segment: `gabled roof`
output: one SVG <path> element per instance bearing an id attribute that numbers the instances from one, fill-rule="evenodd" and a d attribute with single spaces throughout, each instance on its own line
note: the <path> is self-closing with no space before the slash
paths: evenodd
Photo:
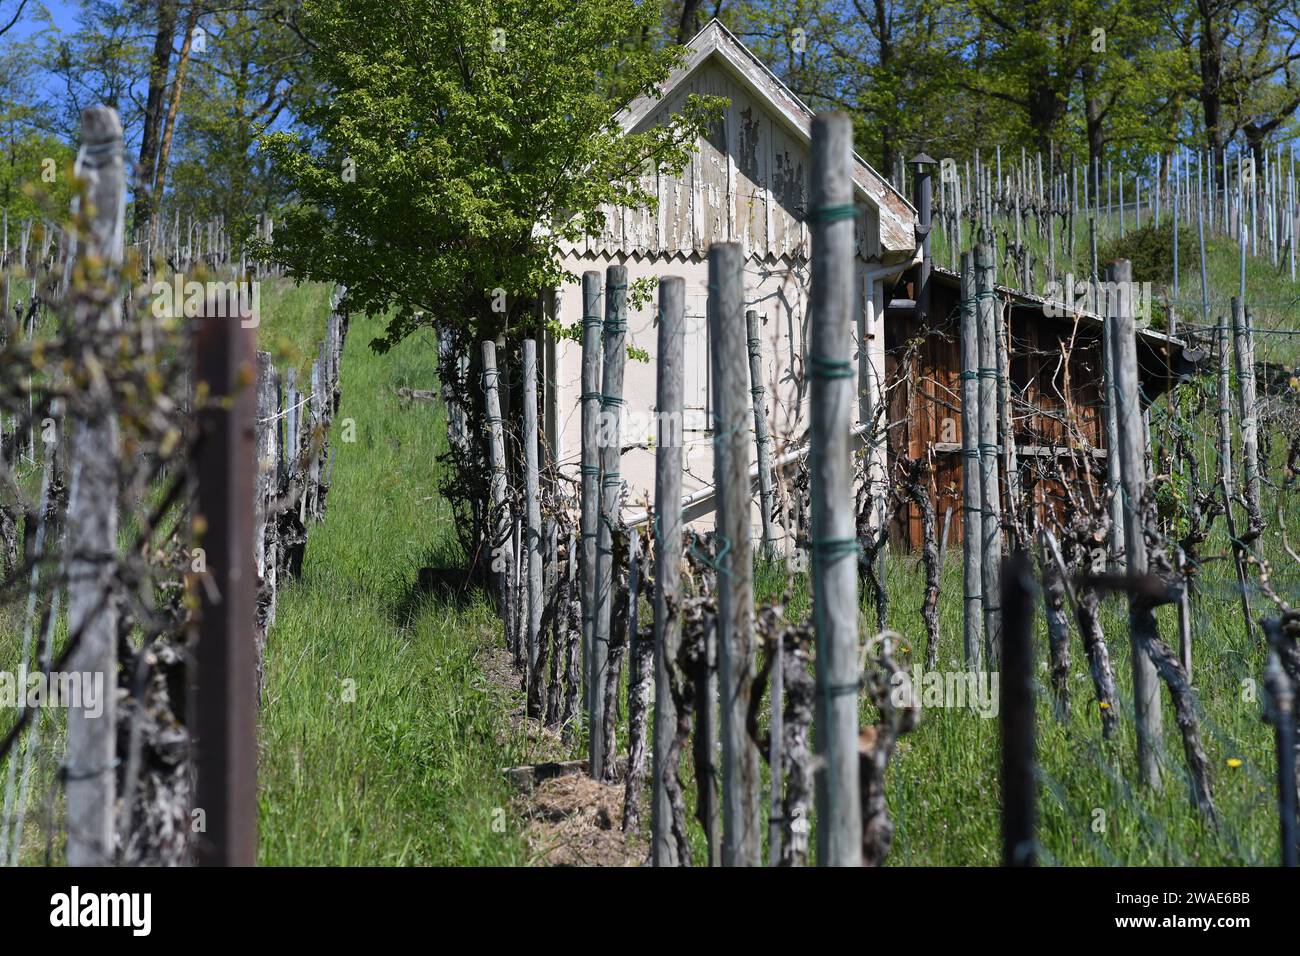
<path id="1" fill-rule="evenodd" d="M 737 37 L 715 18 L 689 42 L 684 62 L 669 75 L 656 94 L 640 97 L 629 104 L 614 117 L 626 132 L 632 132 L 650 117 L 659 103 L 707 62 L 715 59 L 754 96 L 765 105 L 799 141 L 810 145 L 813 111 L 792 92 Z M 883 251 L 912 253 L 917 246 L 914 228 L 917 216 L 912 204 L 855 152 L 853 175 L 856 201 L 868 204 L 877 211 L 880 224 L 880 241 Z"/>

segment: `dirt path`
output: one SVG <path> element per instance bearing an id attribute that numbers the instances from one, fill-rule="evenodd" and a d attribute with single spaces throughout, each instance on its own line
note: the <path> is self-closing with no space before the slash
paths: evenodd
<path id="1" fill-rule="evenodd" d="M 526 735 L 539 762 L 508 770 L 517 791 L 512 807 L 523 823 L 534 866 L 640 866 L 646 861 L 649 850 L 639 835 L 626 836 L 622 830 L 625 787 L 621 784 L 601 784 L 585 774 L 585 761 L 572 760 L 573 748 L 540 721 L 527 717 L 518 675 L 498 633 L 484 631 L 479 660 L 488 680 L 507 701 L 510 725 L 500 732 Z"/>

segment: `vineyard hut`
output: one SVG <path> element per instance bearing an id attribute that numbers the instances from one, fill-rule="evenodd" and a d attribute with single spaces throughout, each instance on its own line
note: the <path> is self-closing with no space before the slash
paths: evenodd
<path id="1" fill-rule="evenodd" d="M 721 23 L 713 21 L 690 42 L 685 60 L 655 95 L 630 103 L 618 116 L 624 129 L 634 132 L 666 121 L 691 93 L 726 97 L 730 104 L 678 176 L 658 175 L 647 187 L 658 196 L 658 211 L 608 208 L 604 234 L 565 249 L 563 265 L 578 280 L 555 291 L 553 311 L 562 327 L 580 325 L 582 315 L 581 274 L 616 264 L 627 266 L 629 285 L 647 277 L 678 275 L 686 280 L 686 341 L 684 493 L 697 502 L 691 513 L 697 527 L 711 527 L 709 491 L 713 481 L 710 428 L 709 345 L 706 317 L 708 249 L 716 241 L 740 242 L 745 252 L 745 306 L 760 313 L 764 380 L 776 455 L 807 440 L 808 414 L 802 359 L 810 279 L 808 210 L 812 112 Z M 915 208 L 883 177 L 856 155 L 853 168 L 857 235 L 857 302 L 854 310 L 855 376 L 884 366 L 884 344 L 879 323 L 887 291 L 914 262 L 917 248 Z M 641 307 L 629 309 L 627 342 L 640 357 L 628 360 L 624 390 L 621 475 L 627 481 L 627 508 L 637 510 L 654 496 L 656 300 Z M 552 339 L 546 343 L 547 373 L 545 439 L 563 474 L 577 474 L 580 454 L 581 347 L 578 342 Z"/>
<path id="2" fill-rule="evenodd" d="M 548 310 L 564 329 L 581 326 L 582 273 L 626 265 L 629 283 L 672 274 L 686 279 L 685 451 L 683 485 L 686 517 L 697 530 L 712 528 L 713 479 L 707 302 L 708 247 L 715 241 L 739 242 L 745 251 L 745 307 L 759 313 L 763 382 L 775 458 L 790 457 L 808 441 L 808 391 L 803 358 L 810 277 L 810 132 L 813 113 L 721 23 L 713 21 L 689 43 L 686 59 L 654 95 L 631 103 L 617 118 L 631 132 L 665 122 L 692 93 L 724 97 L 730 103 L 679 176 L 659 175 L 645 185 L 659 197 L 657 211 L 607 208 L 603 234 L 564 248 L 562 265 L 576 280 L 555 291 Z M 927 457 L 933 469 L 932 495 L 938 516 L 953 508 L 949 541 L 960 537 L 961 457 L 959 275 L 923 262 L 929 221 L 929 157 L 917 157 L 915 205 L 855 153 L 854 159 L 857 295 L 853 315 L 854 367 L 861 431 L 877 401 L 887 402 L 888 439 L 876 445 L 876 461 L 893 482 L 901 460 Z M 1069 396 L 1099 476 L 1104 474 L 1106 451 L 1102 426 L 1101 320 L 1094 311 L 999 285 L 1002 321 L 1010 323 L 1012 416 L 1023 471 L 1043 474 L 1034 462 L 1067 454 L 1061 414 Z M 656 302 L 629 309 L 620 473 L 626 483 L 625 514 L 630 520 L 644 514 L 654 494 Z M 578 476 L 581 439 L 581 345 L 567 337 L 548 337 L 545 343 L 544 438 L 552 462 L 566 476 Z M 1180 343 L 1147 327 L 1138 331 L 1138 354 L 1145 398 L 1152 401 L 1191 369 Z M 890 543 L 908 549 L 921 543 L 919 508 L 906 502 L 894 511 Z M 1032 483 L 1035 502 L 1051 499 L 1050 487 Z"/>

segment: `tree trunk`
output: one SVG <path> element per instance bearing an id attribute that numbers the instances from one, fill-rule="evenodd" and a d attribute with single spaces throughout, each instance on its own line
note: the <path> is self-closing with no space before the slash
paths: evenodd
<path id="1" fill-rule="evenodd" d="M 684 0 L 677 30 L 677 43 L 684 44 L 694 37 L 699 30 L 699 15 L 700 0 Z"/>
<path id="2" fill-rule="evenodd" d="M 1221 84 L 1222 74 L 1222 38 L 1214 21 L 1215 10 L 1210 0 L 1198 0 L 1197 6 L 1201 22 L 1198 56 L 1201 83 L 1199 92 L 1208 147 L 1214 152 L 1213 167 L 1217 173 L 1223 166 L 1224 140 L 1222 124 Z"/>
<path id="3" fill-rule="evenodd" d="M 190 58 L 193 35 L 201 9 L 200 4 L 196 2 L 191 4 L 187 18 L 174 78 L 171 87 L 166 115 L 164 123 L 153 187 L 153 197 L 150 204 L 150 236 L 156 235 L 160 204 L 165 190 L 170 154 L 184 81 L 186 69 Z"/>
<path id="4" fill-rule="evenodd" d="M 150 62 L 147 99 L 143 120 L 143 130 L 137 167 L 138 175 L 147 187 L 152 187 L 159 152 L 159 135 L 162 125 L 165 91 L 170 70 L 173 36 L 175 28 L 178 0 L 158 0 L 156 11 L 157 30 Z M 137 191 L 133 225 L 138 242 L 143 231 L 151 222 L 156 199 L 150 188 Z"/>

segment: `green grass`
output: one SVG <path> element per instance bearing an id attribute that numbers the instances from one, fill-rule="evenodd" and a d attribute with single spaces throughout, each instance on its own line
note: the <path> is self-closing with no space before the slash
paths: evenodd
<path id="1" fill-rule="evenodd" d="M 274 362 L 283 375 L 291 367 L 296 369 L 299 382 L 309 382 L 310 368 L 317 355 L 317 348 L 325 333 L 330 304 L 331 286 L 317 283 L 296 284 L 287 279 L 269 278 L 260 282 L 260 298 L 261 314 L 257 332 L 259 348 L 271 353 Z"/>
<path id="2" fill-rule="evenodd" d="M 1243 691 L 1243 679 L 1260 680 L 1266 656 L 1258 630 L 1247 640 L 1238 604 L 1225 596 L 1205 594 L 1195 604 L 1193 675 L 1221 825 L 1217 832 L 1205 827 L 1187 797 L 1181 740 L 1164 690 L 1163 793 L 1153 793 L 1136 786 L 1127 606 L 1114 597 L 1104 605 L 1104 622 L 1121 701 L 1120 736 L 1108 744 L 1102 741 L 1098 711 L 1078 636 L 1072 642 L 1071 714 L 1068 722 L 1058 722 L 1051 712 L 1044 668 L 1038 675 L 1039 838 L 1047 861 L 1066 864 L 1188 865 L 1273 863 L 1278 857 L 1271 728 L 1260 721 L 1260 704 Z M 891 864 L 994 865 L 1000 861 L 999 727 L 997 719 L 984 719 L 971 710 L 929 708 L 917 730 L 902 739 L 890 769 L 887 789 L 897 828 Z M 893 600 L 889 622 L 910 637 L 908 659 L 924 660 L 924 632 L 919 619 L 920 579 L 910 559 L 899 556 L 888 570 Z M 943 575 L 939 668 L 957 670 L 961 658 L 960 553 L 951 555 Z M 1159 613 L 1162 638 L 1176 648 L 1177 632 L 1173 607 Z M 1035 641 L 1035 660 L 1047 661 L 1046 630 L 1040 610 Z M 1239 768 L 1228 765 L 1229 758 L 1243 762 Z"/>
<path id="3" fill-rule="evenodd" d="M 326 519 L 311 531 L 302 578 L 285 589 L 268 643 L 267 694 L 261 729 L 261 863 L 266 864 L 396 864 L 495 865 L 524 863 L 527 854 L 500 769 L 530 760 L 527 742 L 509 728 L 509 696 L 487 683 L 480 658 L 500 627 L 481 595 L 464 607 L 413 595 L 418 567 L 459 563 L 450 509 L 437 493 L 438 467 L 434 461 L 445 435 L 445 422 L 435 406 L 398 407 L 397 386 L 432 388 L 435 348 L 432 336 L 418 335 L 382 358 L 367 347 L 382 328 L 377 321 L 354 317 L 342 367 L 342 405 L 335 425 L 337 454 Z M 356 443 L 338 442 L 338 424 L 349 417 L 356 421 Z M 355 689 L 355 702 L 343 702 L 348 688 Z"/>

